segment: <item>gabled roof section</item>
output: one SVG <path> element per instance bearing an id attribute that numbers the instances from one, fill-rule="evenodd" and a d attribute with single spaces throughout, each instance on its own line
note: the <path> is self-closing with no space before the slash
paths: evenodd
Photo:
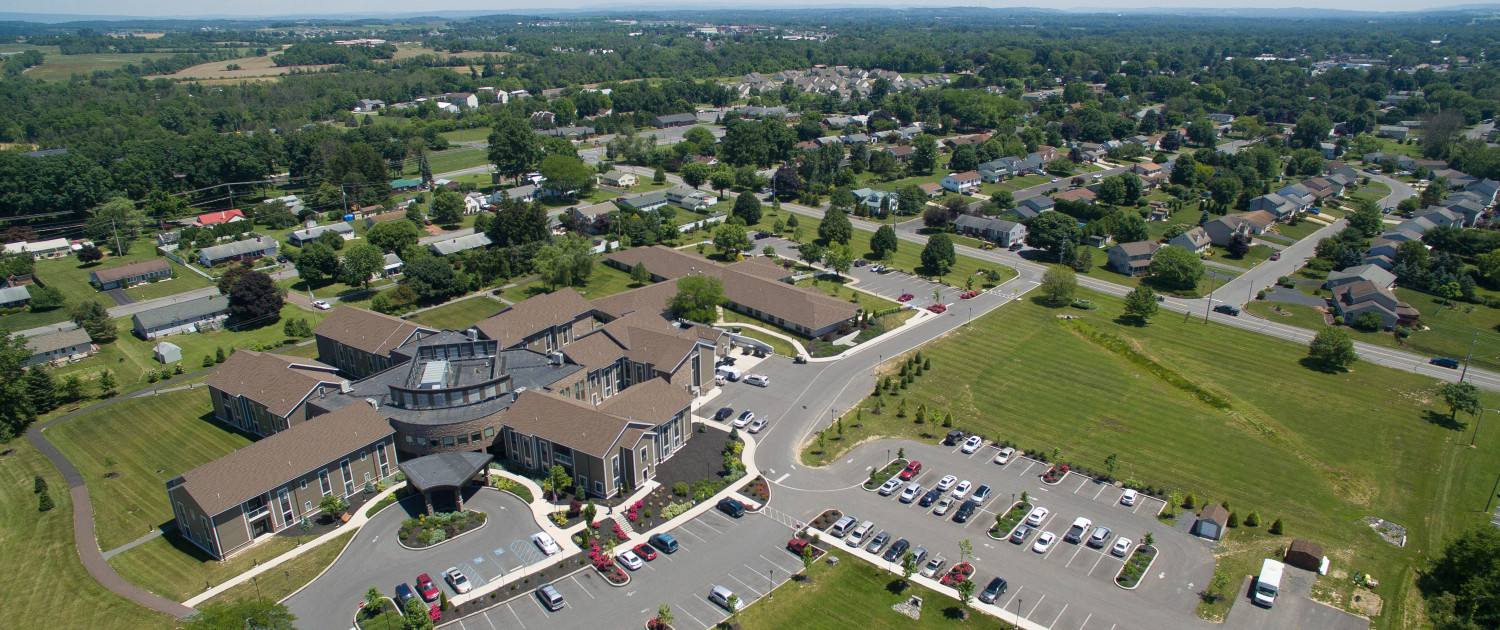
<path id="1" fill-rule="evenodd" d="M 655 425 L 670 419 L 678 413 L 689 407 L 693 398 L 692 394 L 684 388 L 674 385 L 662 379 L 651 379 L 632 386 L 602 402 L 599 407 L 600 411 L 627 419 L 649 423 Z"/>
<path id="2" fill-rule="evenodd" d="M 606 457 L 623 435 L 634 423 L 623 418 L 599 411 L 589 404 L 572 399 L 534 391 L 525 391 L 518 395 L 515 402 L 501 415 L 501 422 L 518 432 L 535 436 L 596 457 Z M 667 417 L 655 421 L 643 420 L 637 428 L 648 428 L 671 418 Z"/>
<path id="3" fill-rule="evenodd" d="M 526 338 L 545 329 L 574 320 L 583 314 L 592 312 L 594 307 L 572 288 L 568 287 L 551 293 L 539 295 L 522 301 L 507 309 L 477 324 L 481 333 L 487 338 L 499 341 L 502 348 L 508 348 L 524 342 Z"/>
<path id="4" fill-rule="evenodd" d="M 270 412 L 285 418 L 320 384 L 339 384 L 342 380 L 337 376 L 335 368 L 314 360 L 238 349 L 216 370 L 205 379 L 205 383 L 227 394 L 244 397 L 264 405 Z"/>
<path id="5" fill-rule="evenodd" d="M 346 306 L 337 306 L 314 330 L 315 335 L 325 337 L 347 346 L 372 354 L 387 355 L 391 349 L 401 346 L 419 332 L 429 334 L 439 331 L 421 326 L 405 320 L 364 309 Z"/>

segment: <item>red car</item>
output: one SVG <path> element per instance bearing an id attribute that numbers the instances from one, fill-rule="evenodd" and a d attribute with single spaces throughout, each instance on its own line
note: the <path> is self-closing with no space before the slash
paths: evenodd
<path id="1" fill-rule="evenodd" d="M 904 481 L 912 479 L 915 476 L 922 470 L 922 464 L 918 461 L 912 461 L 905 467 L 899 475 L 899 478 Z"/>
<path id="2" fill-rule="evenodd" d="M 795 554 L 800 556 L 809 543 L 809 540 L 798 538 L 792 538 L 787 544 L 788 550 Z"/>
<path id="3" fill-rule="evenodd" d="M 416 582 L 417 591 L 424 600 L 428 602 L 436 601 L 439 597 L 440 593 L 428 574 L 422 574 L 417 577 Z"/>
<path id="4" fill-rule="evenodd" d="M 1270 256 L 1270 260 L 1274 261 L 1279 260 L 1281 252 L 1275 252 Z"/>
<path id="5" fill-rule="evenodd" d="M 653 561 L 657 556 L 657 552 L 651 545 L 644 543 L 634 546 L 633 551 L 645 561 Z"/>
<path id="6" fill-rule="evenodd" d="M 929 310 L 934 313 L 940 314 L 946 311 L 946 306 L 940 303 L 938 304 L 934 304 L 928 307 L 928 311 Z"/>
<path id="7" fill-rule="evenodd" d="M 904 302 L 912 300 L 915 296 L 910 293 L 902 293 L 897 299 L 898 302 Z"/>

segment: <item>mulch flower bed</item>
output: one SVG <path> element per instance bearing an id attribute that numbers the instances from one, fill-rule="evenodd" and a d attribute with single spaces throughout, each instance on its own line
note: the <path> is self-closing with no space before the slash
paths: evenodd
<path id="1" fill-rule="evenodd" d="M 1062 465 L 1053 467 L 1043 474 L 1042 481 L 1048 484 L 1057 484 L 1065 476 L 1069 469 L 1068 465 Z"/>
<path id="2" fill-rule="evenodd" d="M 963 562 L 953 567 L 939 582 L 944 585 L 953 586 L 972 577 L 974 573 L 974 568 L 970 562 Z"/>
<path id="3" fill-rule="evenodd" d="M 761 504 L 765 504 L 769 499 L 769 484 L 762 476 L 758 476 L 750 482 L 740 488 L 739 492 Z"/>
<path id="4" fill-rule="evenodd" d="M 462 512 L 439 513 L 429 516 L 424 514 L 404 521 L 398 532 L 403 545 L 413 548 L 422 548 L 432 546 L 470 530 L 482 526 L 488 516 L 483 512 L 468 510 Z"/>
<path id="5" fill-rule="evenodd" d="M 618 566 L 611 555 L 604 553 L 596 540 L 590 547 L 588 554 L 590 564 L 609 582 L 616 585 L 624 585 L 629 579 L 622 568 Z"/>
<path id="6" fill-rule="evenodd" d="M 811 528 L 819 530 L 825 530 L 830 527 L 844 516 L 839 510 L 831 509 L 823 513 L 810 524 Z"/>

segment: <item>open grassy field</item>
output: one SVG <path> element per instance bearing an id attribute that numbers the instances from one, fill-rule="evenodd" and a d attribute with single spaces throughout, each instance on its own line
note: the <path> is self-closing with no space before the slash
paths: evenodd
<path id="1" fill-rule="evenodd" d="M 1271 321 L 1316 331 L 1325 327 L 1325 318 L 1321 313 L 1309 306 L 1268 301 L 1253 301 L 1245 304 L 1245 310 L 1257 316 Z M 1350 332 L 1358 341 L 1370 341 L 1362 333 Z M 1279 312 L 1272 309 L 1279 309 Z"/>
<path id="2" fill-rule="evenodd" d="M 1274 250 L 1270 247 L 1262 245 L 1253 245 L 1248 253 L 1241 257 L 1234 257 L 1224 248 L 1216 246 L 1210 246 L 1213 256 L 1209 259 L 1215 262 L 1245 269 L 1249 269 L 1261 262 L 1267 261 Z"/>
<path id="3" fill-rule="evenodd" d="M 109 562 L 121 576 L 153 593 L 178 601 L 183 601 L 206 590 L 204 584 L 217 585 L 250 569 L 260 561 L 268 561 L 296 547 L 298 539 L 294 536 L 270 536 L 224 561 L 215 560 L 195 545 L 180 536 L 175 530 L 111 558 Z M 289 577 L 275 575 L 278 571 L 272 571 L 265 576 L 266 582 L 280 581 L 287 592 L 294 588 Z"/>
<path id="4" fill-rule="evenodd" d="M 345 548 L 358 530 L 351 530 L 315 548 L 281 564 L 276 568 L 285 573 L 279 578 L 272 573 L 267 576 L 266 584 L 258 584 L 258 589 L 261 596 L 274 601 L 279 601 L 311 581 L 329 566 Z M 228 604 L 238 600 L 257 596 L 257 585 L 247 581 L 228 589 L 207 601 L 214 603 Z"/>
<path id="5" fill-rule="evenodd" d="M 851 302 L 868 311 L 876 312 L 899 307 L 899 303 L 851 288 L 844 283 L 824 276 L 809 278 L 797 282 L 797 286 L 812 287 L 817 288 L 832 297 Z M 842 277 L 839 279 L 847 281 L 849 279 Z"/>
<path id="6" fill-rule="evenodd" d="M 249 444 L 251 439 L 211 420 L 212 409 L 206 387 L 125 401 L 50 427 L 46 432 L 50 441 L 78 468 L 88 486 L 95 513 L 96 533 L 101 549 L 109 550 L 131 542 L 174 518 L 162 484 L 173 477 Z"/>
<path id="7" fill-rule="evenodd" d="M 462 330 L 506 308 L 506 305 L 488 297 L 483 296 L 454 302 L 410 316 L 409 320 L 422 325 L 443 329 Z"/>
<path id="8" fill-rule="evenodd" d="M 947 275 L 939 279 L 955 286 L 963 286 L 965 278 L 986 269 L 998 269 L 1002 275 L 1000 284 L 1016 276 L 1014 269 L 995 263 L 991 263 L 960 254 L 956 263 Z M 915 243 L 903 241 L 899 243 L 898 250 L 883 262 L 888 268 L 914 273 L 918 272 L 921 266 L 920 257 L 922 246 Z M 873 260 L 870 244 L 873 232 L 855 228 L 850 242 L 856 257 Z M 804 217 L 804 224 L 811 235 L 807 238 L 815 238 L 817 223 Z M 976 280 L 976 286 L 982 288 L 989 287 L 989 282 Z"/>
<path id="9" fill-rule="evenodd" d="M 789 581 L 773 591 L 773 598 L 762 598 L 739 614 L 739 626 L 748 630 L 875 629 L 925 629 L 948 628 L 1005 629 L 1013 626 L 994 617 L 973 612 L 967 622 L 958 619 L 959 601 L 917 585 L 903 588 L 901 576 L 881 570 L 865 562 L 835 550 L 832 554 L 841 560 L 837 566 L 831 566 L 825 561 L 816 562 L 807 572 L 811 579 L 804 581 Z M 923 610 L 919 622 L 890 609 L 892 605 L 908 599 L 913 595 L 923 598 Z"/>
<path id="10" fill-rule="evenodd" d="M 118 257 L 106 254 L 105 258 L 95 263 L 82 264 L 73 256 L 35 261 L 34 275 L 46 286 L 58 288 L 66 301 L 63 307 L 45 311 L 16 313 L 0 317 L 0 326 L 13 332 L 69 320 L 68 309 L 77 304 L 88 301 L 97 301 L 107 308 L 116 306 L 115 301 L 106 294 L 99 292 L 89 282 L 90 272 L 158 258 L 150 239 L 142 239 L 135 242 L 126 256 Z M 209 285 L 208 280 L 177 264 L 169 262 L 174 270 L 174 278 L 129 289 L 130 296 L 161 297 Z"/>
<path id="11" fill-rule="evenodd" d="M 104 589 L 85 570 L 75 549 L 71 522 L 73 507 L 66 483 L 54 467 L 23 438 L 0 446 L 7 454 L 0 457 L 0 538 L 0 554 L 8 571 L 27 578 L 15 581 L 10 590 L 18 606 L 10 612 L 18 627 L 89 628 L 104 630 L 168 629 L 178 627 L 180 622 L 166 615 L 150 611 Z M 38 475 L 45 479 L 56 507 L 48 512 L 37 512 L 38 497 L 33 492 L 33 478 Z"/>
<path id="12" fill-rule="evenodd" d="M 1020 444 L 1021 449 L 1056 453 L 1062 461 L 1101 469 L 1106 456 L 1119 454 L 1118 477 L 1197 495 L 1200 503 L 1229 501 L 1241 515 L 1257 509 L 1265 524 L 1283 517 L 1287 536 L 1270 540 L 1279 545 L 1294 537 L 1319 541 L 1340 572 L 1366 571 L 1379 576 L 1387 613 L 1376 619 L 1376 628 L 1410 627 L 1415 575 L 1425 558 L 1437 552 L 1444 537 L 1489 521 L 1483 507 L 1500 462 L 1487 452 L 1500 447 L 1500 432 L 1481 433 L 1477 451 L 1460 442 L 1472 429 L 1464 418 L 1451 425 L 1433 379 L 1361 363 L 1349 373 L 1329 373 L 1304 366 L 1305 346 L 1164 313 L 1144 328 L 1116 323 L 1122 300 L 1091 292 L 1079 292 L 1100 307 L 1069 323 L 1057 316 L 1079 312 L 1042 306 L 1039 298 L 1014 302 L 922 350 L 933 367 L 902 393 L 910 409 L 924 403 L 932 413 L 953 412 L 957 427 Z M 898 396 L 884 396 L 885 412 L 875 416 L 871 399 L 862 404 L 864 426 L 829 451 L 829 457 L 873 434 L 935 439 L 942 430 L 894 417 Z M 1267 544 L 1226 545 L 1218 561 L 1234 575 L 1254 572 L 1250 565 L 1270 551 Z M 1172 381 L 1086 337 L 1077 324 L 1115 337 L 1176 379 Z M 1359 521 L 1372 514 L 1410 528 L 1405 549 L 1386 544 Z M 1347 580 L 1329 579 L 1330 590 L 1352 589 Z M 1204 393 L 1223 400 L 1222 408 L 1202 402 Z M 1003 357 L 980 366 L 971 361 L 974 356 Z M 804 452 L 804 462 L 817 462 L 816 454 Z M 1199 388 L 1196 395 L 1179 387 Z"/>
<path id="13" fill-rule="evenodd" d="M 40 50 L 45 56 L 42 64 L 26 70 L 25 76 L 45 81 L 65 81 L 75 74 L 88 75 L 95 71 L 107 71 L 119 69 L 129 64 L 138 64 L 144 59 L 155 59 L 172 56 L 172 53 L 107 53 L 64 55 L 59 52 L 56 46 L 24 46 L 17 50 L 35 49 Z"/>
<path id="14" fill-rule="evenodd" d="M 1300 240 L 1327 226 L 1320 221 L 1308 220 L 1301 220 L 1297 225 L 1277 224 L 1276 230 L 1279 235 L 1295 240 Z"/>
<path id="15" fill-rule="evenodd" d="M 295 71 L 312 72 L 334 68 L 337 64 L 286 66 L 279 67 L 274 65 L 273 57 L 278 52 L 273 52 L 263 57 L 250 56 L 237 59 L 211 62 L 192 66 L 167 75 L 156 75 L 146 78 L 161 78 L 187 80 L 212 79 L 219 80 L 233 80 L 264 77 L 274 77 L 289 74 Z M 227 69 L 231 65 L 238 66 L 238 69 Z"/>
<path id="16" fill-rule="evenodd" d="M 1117 272 L 1107 266 L 1108 260 L 1107 250 L 1089 247 L 1095 265 L 1085 274 L 1078 275 L 1092 277 L 1105 281 L 1129 287 L 1139 287 L 1146 279 L 1142 276 L 1129 276 Z M 1200 297 L 1206 295 L 1210 292 L 1211 286 L 1222 285 L 1224 281 L 1206 275 L 1194 291 L 1186 291 L 1166 292 L 1159 289 L 1154 289 L 1159 293 L 1167 293 L 1181 297 Z M 1214 267 L 1205 267 L 1217 273 L 1228 275 L 1237 275 L 1230 271 Z M 1037 262 L 1053 263 L 1053 260 L 1040 260 Z"/>
<path id="17" fill-rule="evenodd" d="M 480 166 L 488 163 L 487 149 L 483 147 L 468 147 L 447 150 L 428 154 L 428 161 L 431 171 L 436 174 Z M 420 171 L 419 160 L 407 160 L 404 165 L 402 175 L 414 177 L 418 175 Z"/>
<path id="18" fill-rule="evenodd" d="M 493 130 L 489 127 L 475 127 L 477 128 L 464 129 L 446 132 L 438 134 L 451 143 L 474 141 L 487 141 L 489 135 Z"/>
<path id="19" fill-rule="evenodd" d="M 581 287 L 573 287 L 586 299 L 594 299 L 610 295 L 641 286 L 636 284 L 627 273 L 596 261 L 585 285 Z M 551 286 L 539 280 L 533 280 L 502 291 L 501 297 L 513 303 L 544 293 L 550 292 Z"/>

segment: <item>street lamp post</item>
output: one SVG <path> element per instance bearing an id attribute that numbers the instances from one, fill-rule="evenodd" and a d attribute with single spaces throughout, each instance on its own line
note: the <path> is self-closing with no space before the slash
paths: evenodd
<path id="1" fill-rule="evenodd" d="M 1481 412 L 1476 419 L 1476 425 L 1471 437 L 1470 448 L 1475 447 L 1475 443 L 1477 439 L 1477 433 L 1485 411 L 1490 411 L 1486 408 L 1481 408 Z"/>

